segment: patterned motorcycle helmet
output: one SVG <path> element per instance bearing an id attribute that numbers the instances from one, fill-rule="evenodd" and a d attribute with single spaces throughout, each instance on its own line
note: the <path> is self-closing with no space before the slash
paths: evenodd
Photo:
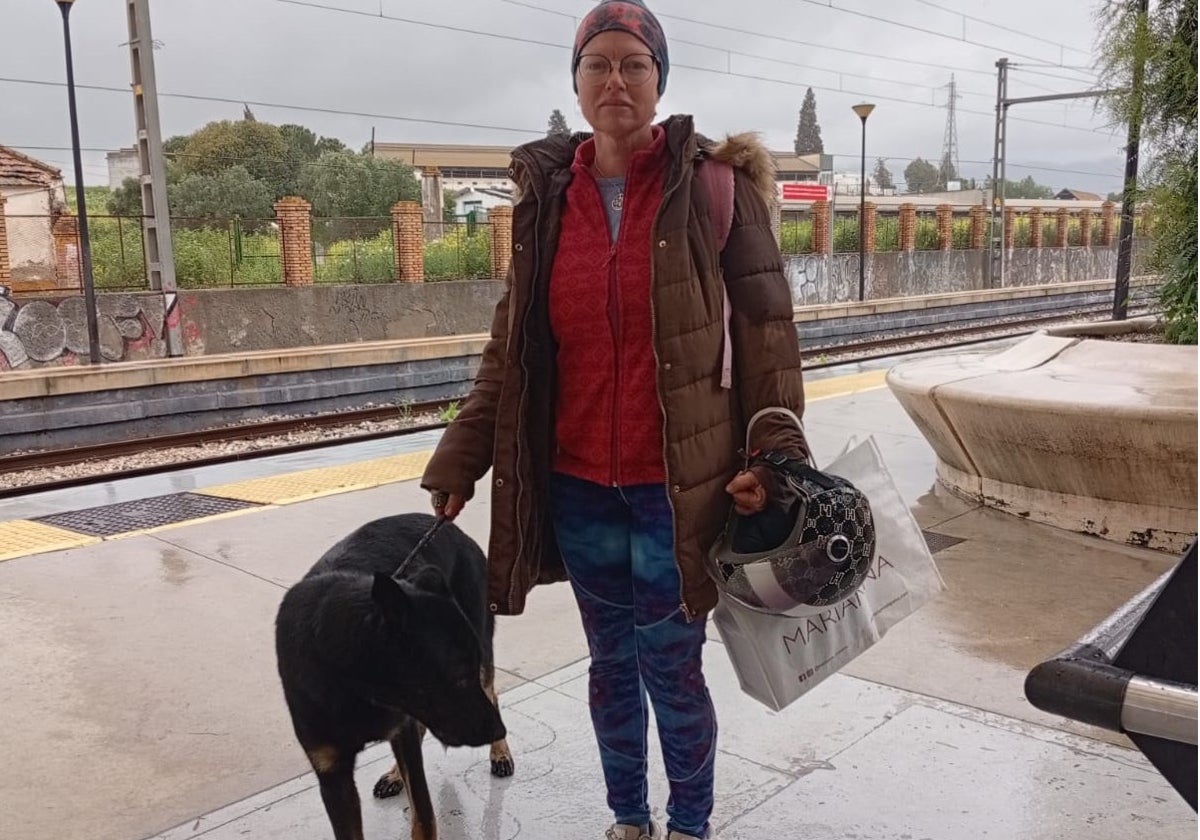
<path id="1" fill-rule="evenodd" d="M 869 570 L 875 550 L 875 531 L 870 505 L 865 495 L 844 478 L 818 471 L 808 463 L 776 453 L 764 453 L 752 461 L 772 468 L 782 499 L 775 499 L 763 513 L 743 517 L 732 510 L 723 534 L 709 553 L 709 571 L 724 594 L 753 610 L 781 615 L 801 607 L 818 607 L 842 601 L 859 588 Z"/>
<path id="2" fill-rule="evenodd" d="M 780 614 L 802 607 L 819 607 L 844 600 L 861 586 L 875 556 L 875 525 L 868 500 L 850 481 L 814 468 L 809 462 L 768 451 L 751 462 L 771 468 L 779 491 L 761 514 L 743 516 L 731 509 L 724 531 L 708 555 L 708 570 L 723 594 L 756 611 Z M 746 449 L 750 447 L 750 431 L 763 414 L 775 412 L 788 415 L 803 431 L 804 425 L 790 409 L 766 408 L 755 414 L 746 430 Z"/>

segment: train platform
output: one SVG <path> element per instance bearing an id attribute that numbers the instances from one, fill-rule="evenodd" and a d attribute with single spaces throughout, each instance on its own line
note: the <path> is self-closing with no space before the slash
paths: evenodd
<path id="1" fill-rule="evenodd" d="M 416 481 L 436 439 L 436 432 L 0 501 L 0 707 L 0 751 L 9 758 L 0 781 L 0 839 L 322 840 L 331 836 L 314 779 L 292 733 L 275 668 L 272 624 L 282 595 L 337 538 L 374 517 L 429 507 Z M 873 436 L 929 542 L 948 588 L 869 651 L 782 712 L 773 713 L 741 693 L 717 632 L 711 628 L 705 663 L 721 726 L 714 824 L 721 840 L 1006 839 L 1164 840 L 1196 836 L 1197 816 L 1126 738 L 1039 712 L 1023 698 L 1023 680 L 1030 667 L 1057 653 L 1175 564 L 1176 557 L 1020 520 L 949 496 L 935 485 L 935 455 L 884 384 L 882 369 L 810 381 L 806 426 L 819 463 L 841 451 L 850 436 Z M 430 739 L 424 752 L 442 840 L 587 840 L 601 837 L 609 819 L 586 703 L 586 647 L 570 590 L 565 584 L 535 589 L 526 614 L 497 621 L 498 688 L 517 768 L 511 779 L 490 778 L 486 749 L 443 749 Z M 409 836 L 404 797 L 376 802 L 370 786 L 391 765 L 387 745 L 376 745 L 358 759 L 367 840 Z M 484 546 L 489 529 L 486 481 L 459 521 Z M 660 818 L 666 795 L 660 756 L 653 746 L 651 797 Z"/>

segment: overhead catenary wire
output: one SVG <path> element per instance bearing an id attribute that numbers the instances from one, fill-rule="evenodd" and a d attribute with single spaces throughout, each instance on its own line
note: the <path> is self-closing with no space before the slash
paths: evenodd
<path id="1" fill-rule="evenodd" d="M 210 156 L 184 152 L 165 152 L 166 157 L 183 158 L 192 157 L 213 159 L 229 162 L 239 162 L 262 161 L 291 164 L 308 167 L 338 168 L 336 164 L 323 163 L 318 160 L 305 160 L 287 157 L 265 158 L 256 158 L 228 155 L 214 155 Z M 1006 166 L 1024 170 L 1050 172 L 1058 174 L 1075 174 L 1120 180 L 1123 176 L 1119 173 L 1111 173 L 1009 162 Z M 49 145 L 21 144 L 7 144 L 12 148 L 27 151 L 71 151 L 70 147 Z M 886 161 L 911 162 L 925 158 L 896 155 L 879 154 L 871 156 Z M 831 152 L 834 157 L 858 158 L 859 152 Z M 960 163 L 980 165 L 990 165 L 991 161 L 964 159 Z M 97 153 L 111 151 L 100 147 L 84 147 L 81 151 Z M 402 163 L 402 161 L 394 161 L 383 159 L 383 163 Z M 91 167 L 99 171 L 102 167 Z"/>
<path id="2" fill-rule="evenodd" d="M 965 13 L 953 8 L 928 0 L 914 0 L 915 2 L 959 16 L 965 20 L 970 20 L 988 26 L 1022 36 L 1028 39 L 1044 43 L 1082 54 L 1091 54 L 1089 49 L 1074 46 L 1040 37 L 1006 25 Z"/>
<path id="3" fill-rule="evenodd" d="M 1046 61 L 1045 57 L 1032 55 L 993 44 L 989 44 L 950 34 L 922 27 L 902 21 L 884 17 L 859 10 L 833 5 L 833 0 L 797 0 L 799 2 L 899 27 L 904 29 L 942 38 L 961 43 L 992 49 L 1012 55 L 1039 61 Z"/>
<path id="4" fill-rule="evenodd" d="M 776 78 L 750 73 L 741 73 L 682 63 L 672 62 L 672 68 L 689 70 L 800 88 L 810 87 L 819 91 L 871 97 L 880 100 L 941 109 L 941 104 L 871 92 Z M 477 30 L 472 30 L 376 13 L 330 6 L 305 0 L 272 0 L 276 2 L 331 12 L 419 25 L 503 40 L 515 40 L 566 51 L 572 48 L 563 44 Z M 1010 120 L 1060 129 L 1089 133 L 1111 133 L 1104 129 L 1096 129 L 1028 118 L 1014 117 Z M 959 109 L 959 113 L 993 119 L 993 112 L 966 109 Z M 815 68 L 838 74 L 837 69 Z M 945 69 L 949 69 L 944 65 L 930 65 Z M 862 55 L 878 56 L 864 51 Z"/>

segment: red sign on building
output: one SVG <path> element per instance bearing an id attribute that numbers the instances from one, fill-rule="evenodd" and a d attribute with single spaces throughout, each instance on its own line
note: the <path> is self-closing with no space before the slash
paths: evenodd
<path id="1" fill-rule="evenodd" d="M 828 200 L 829 194 L 827 185 L 814 182 L 784 182 L 781 184 L 783 201 L 805 201 Z"/>

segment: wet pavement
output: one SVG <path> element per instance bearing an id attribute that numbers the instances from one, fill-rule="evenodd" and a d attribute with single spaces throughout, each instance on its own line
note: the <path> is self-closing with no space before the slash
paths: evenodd
<path id="1" fill-rule="evenodd" d="M 922 528 L 961 540 L 934 555 L 949 588 L 856 661 L 779 714 L 742 695 L 715 630 L 706 649 L 707 672 L 721 724 L 715 823 L 723 840 L 771 838 L 1063 838 L 1163 840 L 1196 836 L 1196 815 L 1125 738 L 1041 713 L 1022 698 L 1027 669 L 1056 653 L 1171 566 L 1176 558 L 1027 523 L 935 492 L 933 454 L 885 388 L 811 402 L 805 419 L 819 462 L 833 457 L 851 437 L 873 435 Z M 11 758 L 0 780 L 0 839 L 85 838 L 92 840 L 280 838 L 303 840 L 332 837 L 308 765 L 293 736 L 275 671 L 272 622 L 281 596 L 335 540 L 370 518 L 427 505 L 415 481 L 407 481 L 254 510 L 245 514 L 0 562 L 1 751 Z M 586 704 L 586 650 L 570 590 L 560 585 L 535 590 L 526 615 L 498 620 L 496 654 L 501 702 L 518 768 L 510 780 L 490 778 L 486 750 L 426 748 L 426 763 L 443 839 L 599 840 L 608 819 Z M 369 451 L 306 453 L 304 462 L 230 464 L 223 472 L 137 480 L 140 484 L 0 501 L 0 521 L 198 488 L 263 474 L 395 453 L 396 441 Z M 381 744 L 359 756 L 359 782 L 368 840 L 409 835 L 404 799 L 372 801 L 369 789 L 391 760 Z M 486 545 L 487 482 L 459 522 Z M 652 750 L 652 801 L 660 817 L 666 794 L 657 747 Z"/>

